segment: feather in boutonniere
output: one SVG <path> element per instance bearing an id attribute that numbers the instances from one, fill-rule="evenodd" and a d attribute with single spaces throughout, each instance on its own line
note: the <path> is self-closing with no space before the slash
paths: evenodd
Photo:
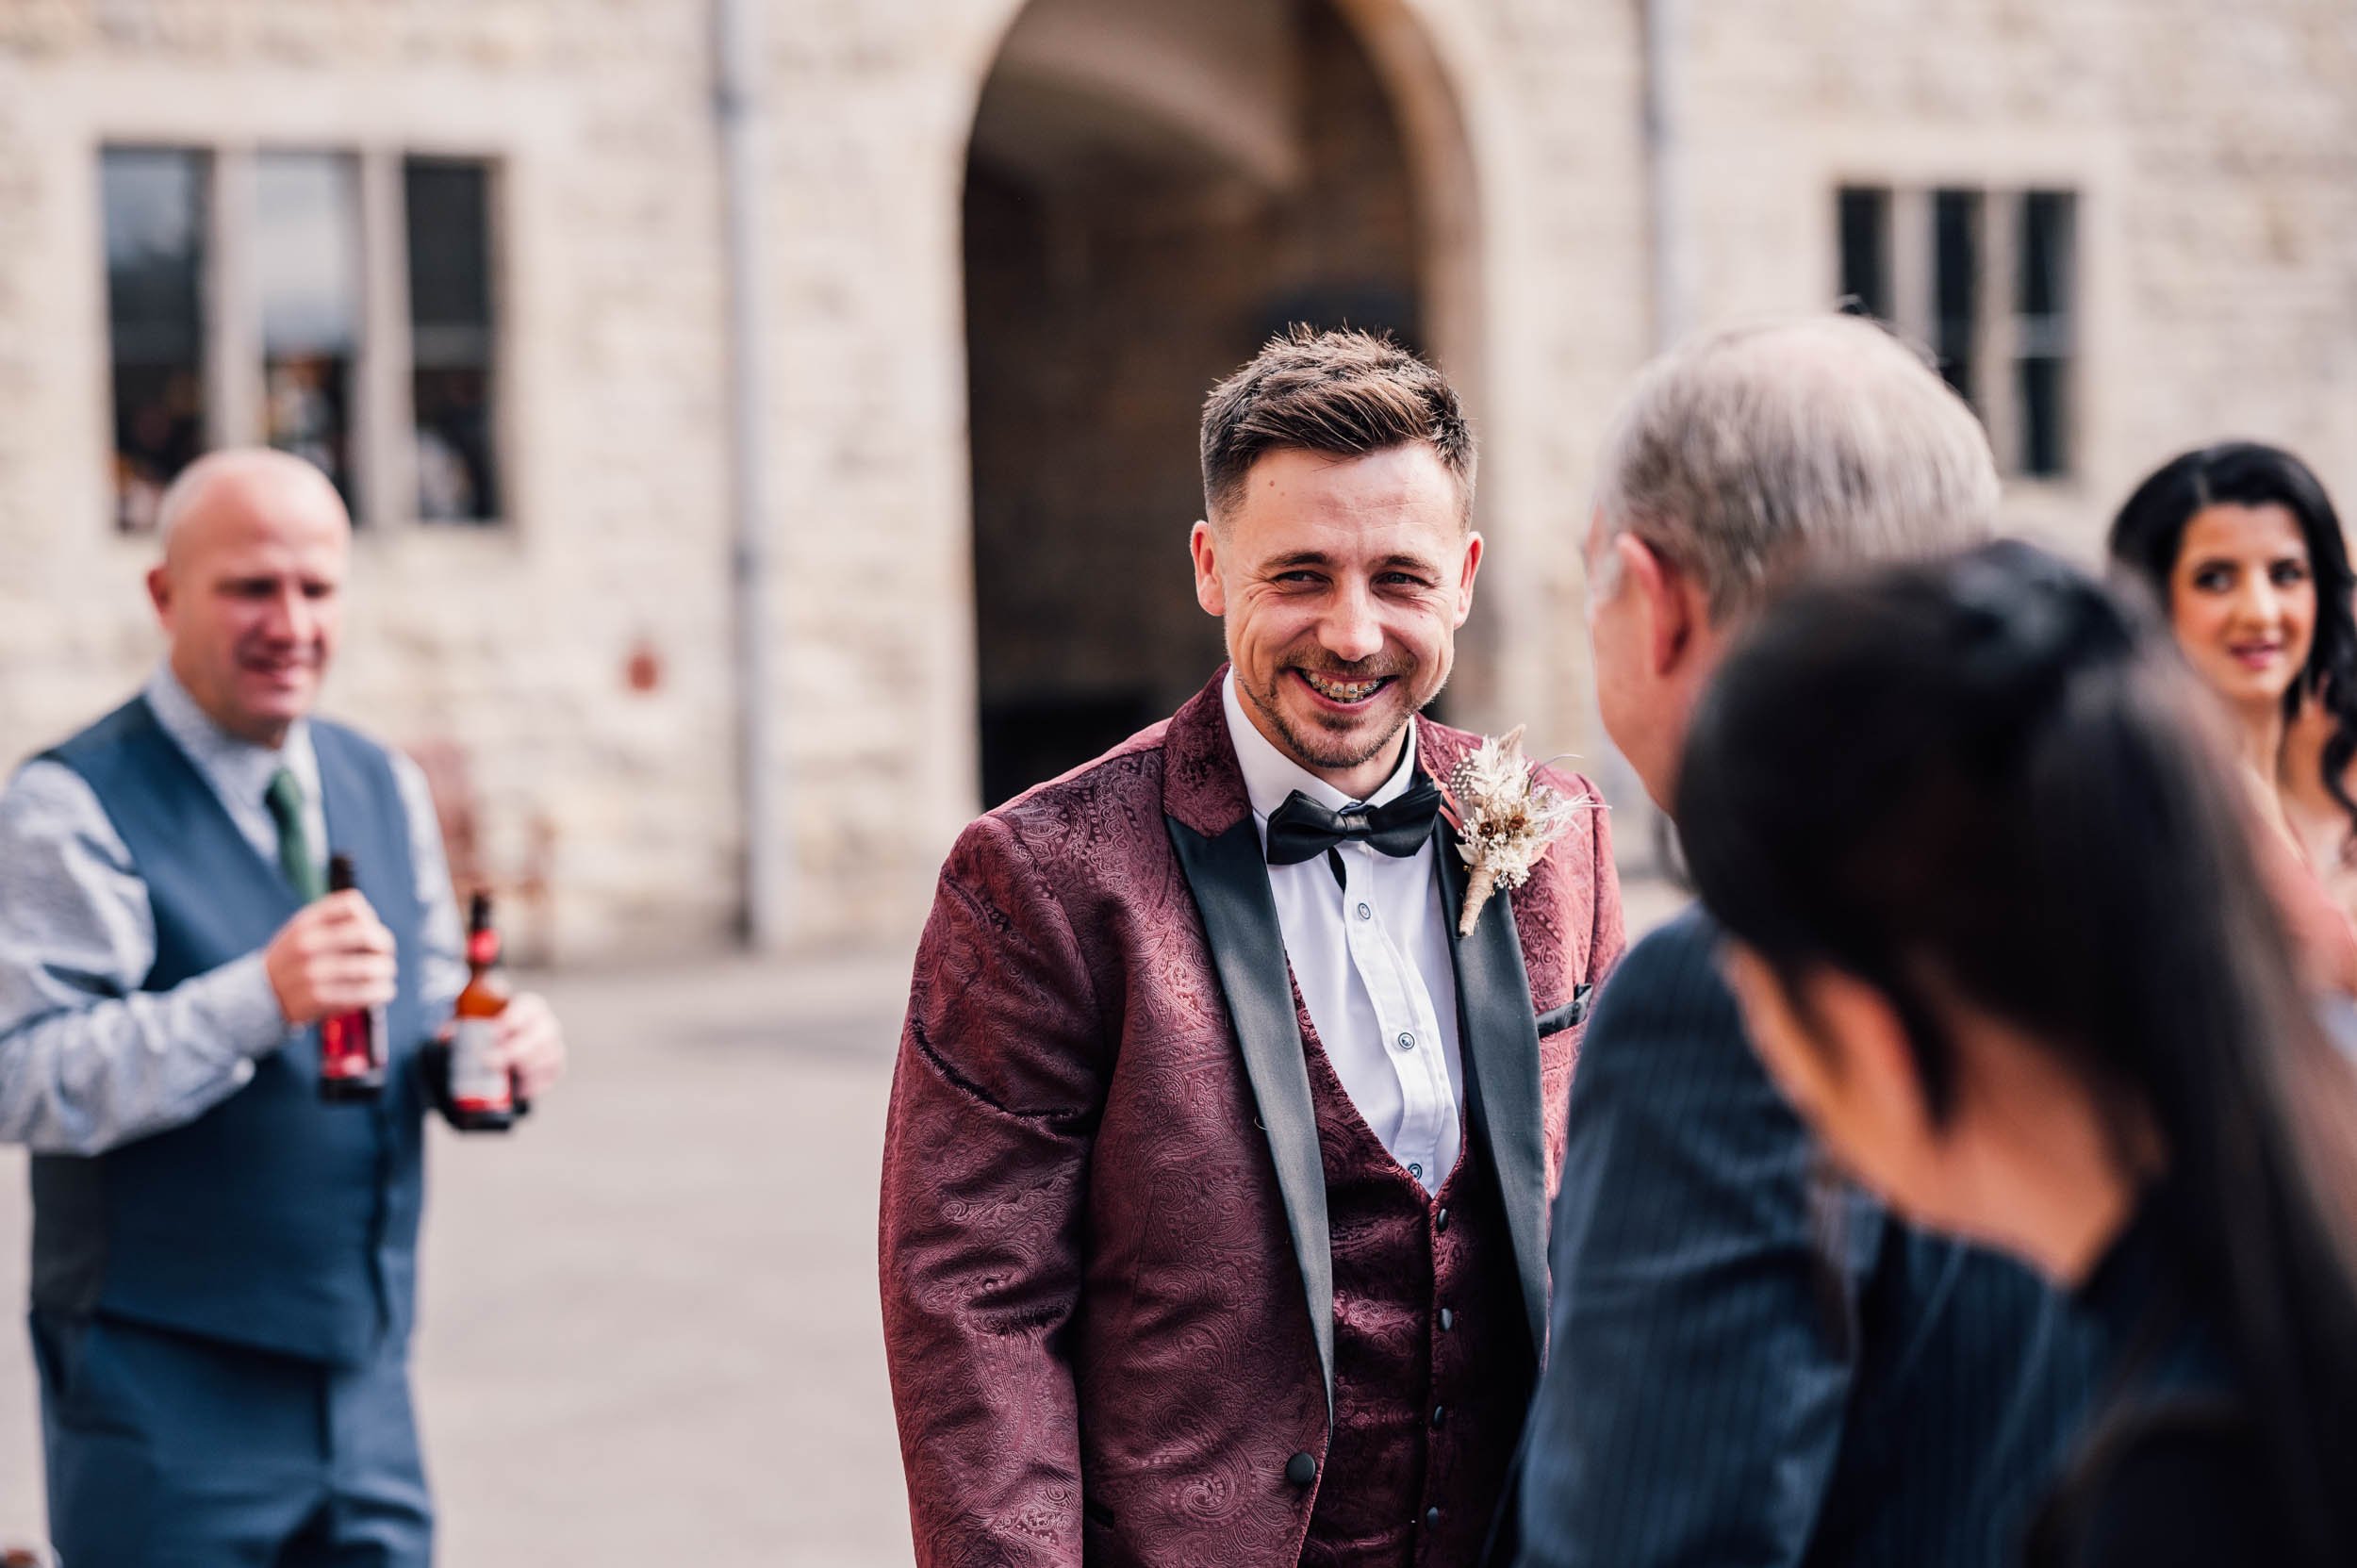
<path id="1" fill-rule="evenodd" d="M 1564 833 L 1581 811 L 1596 809 L 1601 803 L 1592 794 L 1571 799 L 1541 781 L 1536 766 L 1523 756 L 1521 747 L 1525 726 L 1518 726 L 1502 737 L 1484 737 L 1478 747 L 1459 760 L 1442 785 L 1443 814 L 1460 834 L 1459 852 L 1468 869 L 1468 883 L 1459 924 L 1459 936 L 1470 936 L 1484 907 L 1494 893 L 1513 891 L 1524 884 L 1551 844 Z"/>

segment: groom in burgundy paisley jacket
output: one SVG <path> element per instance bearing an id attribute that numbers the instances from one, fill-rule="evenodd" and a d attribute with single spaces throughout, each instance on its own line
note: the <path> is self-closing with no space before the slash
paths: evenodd
<path id="1" fill-rule="evenodd" d="M 891 1102 L 883 1167 L 881 1270 L 887 1346 L 920 1564 L 1448 1564 L 1472 1560 L 1492 1512 L 1544 1345 L 1546 1219 L 1563 1152 L 1563 1110 L 1587 998 L 1624 946 L 1617 890 L 1602 811 L 1580 811 L 1518 891 L 1492 900 L 1459 938 L 1467 873 L 1435 789 L 1476 738 L 1414 717 L 1445 681 L 1484 547 L 1470 526 L 1474 450 L 1457 398 L 1440 374 L 1386 340 L 1296 330 L 1212 392 L 1202 426 L 1207 514 L 1191 539 L 1199 602 L 1224 620 L 1231 664 L 1172 718 L 971 824 L 949 856 L 918 955 Z"/>

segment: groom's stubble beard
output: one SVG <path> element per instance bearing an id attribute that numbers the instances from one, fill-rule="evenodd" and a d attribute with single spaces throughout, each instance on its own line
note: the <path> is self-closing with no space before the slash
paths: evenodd
<path id="1" fill-rule="evenodd" d="M 1417 671 L 1412 659 L 1402 662 L 1377 657 L 1353 665 L 1332 660 L 1287 661 L 1278 667 L 1277 679 L 1283 682 L 1294 668 L 1305 668 L 1324 678 L 1345 681 L 1397 677 L 1382 696 L 1399 693 L 1405 700 L 1394 706 L 1389 722 L 1364 728 L 1341 717 L 1310 712 L 1310 730 L 1288 716 L 1274 691 L 1264 690 L 1238 669 L 1238 690 L 1277 734 L 1283 750 L 1297 763 L 1314 769 L 1345 770 L 1359 767 L 1380 756 L 1396 753 L 1397 745 L 1410 719 L 1439 696 L 1450 673 L 1445 663 L 1428 691 L 1418 694 L 1409 687 Z"/>

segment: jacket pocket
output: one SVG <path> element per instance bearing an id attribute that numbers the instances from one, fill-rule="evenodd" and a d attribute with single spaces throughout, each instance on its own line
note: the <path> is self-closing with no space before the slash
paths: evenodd
<path id="1" fill-rule="evenodd" d="M 1571 999 L 1562 1005 L 1539 1014 L 1536 1019 L 1537 1034 L 1544 1036 L 1575 1027 L 1584 1022 L 1589 1011 L 1593 986 L 1583 982 L 1575 988 Z"/>

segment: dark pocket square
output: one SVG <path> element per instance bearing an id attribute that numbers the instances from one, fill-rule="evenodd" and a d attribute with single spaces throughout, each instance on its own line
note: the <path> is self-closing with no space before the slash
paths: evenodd
<path id="1" fill-rule="evenodd" d="M 1574 991 L 1572 999 L 1563 1005 L 1541 1014 L 1536 1018 L 1537 1032 L 1542 1036 L 1574 1027 L 1583 1022 L 1588 1013 L 1592 988 L 1591 984 L 1580 984 Z"/>

